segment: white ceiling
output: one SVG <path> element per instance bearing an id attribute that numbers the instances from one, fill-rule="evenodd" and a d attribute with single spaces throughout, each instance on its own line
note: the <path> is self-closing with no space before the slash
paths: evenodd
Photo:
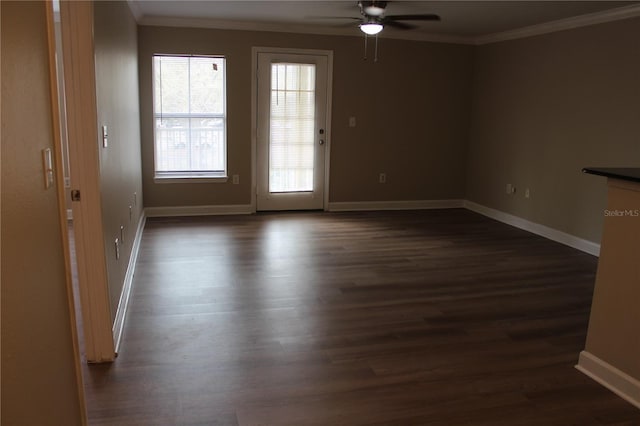
<path id="1" fill-rule="evenodd" d="M 552 25 L 557 22 L 571 21 L 575 17 L 588 20 L 601 16 L 640 16 L 640 1 L 635 1 L 448 1 L 398 1 L 388 2 L 387 15 L 433 13 L 440 15 L 442 22 L 414 22 L 419 28 L 404 31 L 386 27 L 381 35 L 386 37 L 416 39 L 436 39 L 464 42 L 469 42 L 534 26 Z M 328 17 L 360 17 L 357 1 L 250 1 L 130 0 L 130 5 L 140 24 L 147 25 L 162 25 L 300 32 L 326 34 L 360 35 L 356 21 Z"/>

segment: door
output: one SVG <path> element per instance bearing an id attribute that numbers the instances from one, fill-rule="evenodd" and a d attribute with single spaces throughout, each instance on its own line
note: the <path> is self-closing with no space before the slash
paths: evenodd
<path id="1" fill-rule="evenodd" d="M 256 207 L 258 211 L 273 210 L 301 210 L 324 209 L 325 189 L 325 162 L 328 143 L 327 113 L 329 86 L 328 81 L 330 54 L 304 54 L 257 52 L 257 124 Z"/>

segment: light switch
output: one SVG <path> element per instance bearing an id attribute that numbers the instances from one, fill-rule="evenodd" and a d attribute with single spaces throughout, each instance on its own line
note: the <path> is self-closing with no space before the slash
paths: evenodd
<path id="1" fill-rule="evenodd" d="M 104 148 L 106 148 L 108 145 L 108 134 L 107 127 L 108 126 L 104 125 L 102 127 L 102 143 Z"/>
<path id="2" fill-rule="evenodd" d="M 349 127 L 356 127 L 356 117 L 352 117 L 354 116 L 350 117 L 349 118 Z"/>
<path id="3" fill-rule="evenodd" d="M 42 153 L 43 169 L 45 189 L 49 189 L 53 184 L 54 180 L 53 165 L 52 152 L 50 148 L 42 149 Z"/>

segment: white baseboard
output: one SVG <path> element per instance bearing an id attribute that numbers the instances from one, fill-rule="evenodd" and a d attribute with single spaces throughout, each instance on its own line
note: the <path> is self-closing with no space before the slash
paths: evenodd
<path id="1" fill-rule="evenodd" d="M 590 353 L 586 351 L 582 351 L 579 357 L 579 361 L 575 368 L 594 380 L 607 388 L 636 407 L 640 409 L 640 381 L 632 377 Z"/>
<path id="2" fill-rule="evenodd" d="M 145 208 L 146 217 L 163 217 L 186 216 L 226 215 L 252 214 L 254 212 L 251 204 L 244 205 L 215 205 L 193 206 L 181 206 L 159 207 L 149 207 Z"/>
<path id="3" fill-rule="evenodd" d="M 119 349 L 123 333 L 125 318 L 129 301 L 135 269 L 141 240 L 146 220 L 145 212 L 143 211 L 139 219 L 137 230 L 134 238 L 127 268 L 115 318 L 112 330 L 114 338 L 115 352 L 117 354 Z"/>
<path id="4" fill-rule="evenodd" d="M 499 221 L 541 236 L 560 243 L 577 249 L 595 256 L 599 256 L 600 250 L 600 245 L 591 241 L 585 240 L 580 238 L 549 227 L 529 221 L 525 219 L 506 213 L 469 201 L 464 201 L 464 207 L 470 210 Z"/>
<path id="5" fill-rule="evenodd" d="M 491 218 L 585 252 L 595 256 L 599 256 L 600 248 L 598 244 L 528 220 L 466 200 L 458 199 L 448 199 L 444 200 L 421 200 L 387 201 L 343 202 L 329 202 L 326 210 L 332 212 L 351 211 L 410 210 L 460 208 L 465 208 Z M 192 206 L 147 207 L 145 211 L 146 217 L 202 216 L 207 215 L 230 215 L 251 214 L 255 212 L 251 203 L 241 205 L 216 205 Z"/>
<path id="6" fill-rule="evenodd" d="M 464 200 L 456 199 L 451 199 L 447 200 L 419 200 L 397 201 L 378 201 L 356 202 L 329 202 L 327 210 L 332 212 L 347 211 L 365 211 L 388 210 L 411 210 L 434 209 L 459 208 L 464 207 Z"/>

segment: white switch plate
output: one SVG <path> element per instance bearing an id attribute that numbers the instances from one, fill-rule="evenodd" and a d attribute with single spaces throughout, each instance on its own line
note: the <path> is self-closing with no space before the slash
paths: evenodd
<path id="1" fill-rule="evenodd" d="M 349 117 L 349 127 L 356 127 L 356 117 L 352 116 L 353 117 Z"/>
<path id="2" fill-rule="evenodd" d="M 108 126 L 104 125 L 102 127 L 102 143 L 104 148 L 106 148 L 108 145 L 108 136 L 107 127 Z"/>
<path id="3" fill-rule="evenodd" d="M 42 150 L 43 171 L 44 177 L 44 181 L 45 189 L 49 189 L 53 184 L 54 180 L 53 165 L 52 151 L 50 147 Z"/>

